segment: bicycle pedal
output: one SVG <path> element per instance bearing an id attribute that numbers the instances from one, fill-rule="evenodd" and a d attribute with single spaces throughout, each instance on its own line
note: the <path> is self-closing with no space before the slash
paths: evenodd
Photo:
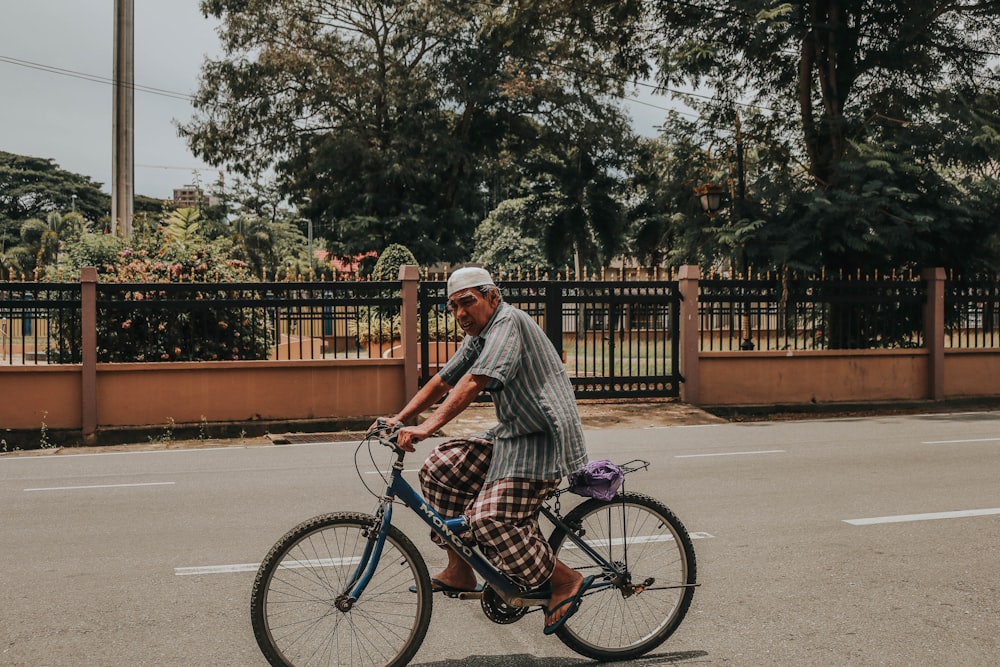
<path id="1" fill-rule="evenodd" d="M 544 586 L 544 587 L 522 593 L 519 597 L 532 600 L 546 601 L 551 598 L 551 586 Z"/>
<path id="2" fill-rule="evenodd" d="M 469 600 L 477 600 L 482 599 L 483 595 L 482 591 L 442 591 L 443 595 L 452 599 Z"/>
<path id="3" fill-rule="evenodd" d="M 519 607 L 548 606 L 551 596 L 551 586 L 545 585 L 538 589 L 526 591 L 517 596 L 511 600 L 511 605 Z"/>

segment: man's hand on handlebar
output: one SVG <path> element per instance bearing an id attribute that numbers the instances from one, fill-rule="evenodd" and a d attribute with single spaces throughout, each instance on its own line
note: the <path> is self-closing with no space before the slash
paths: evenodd
<path id="1" fill-rule="evenodd" d="M 396 428 L 401 425 L 401 421 L 394 418 L 386 417 L 380 417 L 368 428 L 367 433 L 368 436 L 377 435 L 389 435 Z"/>
<path id="2" fill-rule="evenodd" d="M 433 435 L 419 426 L 413 427 L 404 427 L 401 421 L 394 418 L 378 418 L 368 429 L 368 435 L 377 434 L 383 437 L 390 436 L 399 448 L 407 452 L 414 452 L 416 443 Z"/>
<path id="3" fill-rule="evenodd" d="M 396 442 L 398 447 L 404 451 L 411 452 L 415 451 L 415 444 L 431 436 L 426 430 L 419 426 L 413 427 L 403 427 L 398 431 Z"/>

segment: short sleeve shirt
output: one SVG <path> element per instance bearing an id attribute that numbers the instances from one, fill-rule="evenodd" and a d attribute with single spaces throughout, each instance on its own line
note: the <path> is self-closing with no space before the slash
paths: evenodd
<path id="1" fill-rule="evenodd" d="M 572 386 L 567 372 L 554 347 L 538 324 L 526 313 L 502 301 L 492 319 L 478 336 L 467 335 L 459 349 L 439 373 L 442 380 L 453 387 L 466 374 L 488 376 L 486 390 L 491 393 L 499 424 L 482 436 L 494 442 L 493 456 L 486 482 L 509 478 L 548 480 L 557 479 L 586 465 L 587 454 L 583 431 Z"/>

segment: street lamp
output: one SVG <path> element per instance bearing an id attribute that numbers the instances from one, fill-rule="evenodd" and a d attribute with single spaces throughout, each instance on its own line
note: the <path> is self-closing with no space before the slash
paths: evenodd
<path id="1" fill-rule="evenodd" d="M 694 193 L 699 196 L 699 201 L 703 211 L 711 218 L 715 216 L 721 208 L 724 189 L 723 186 L 710 182 L 694 187 Z"/>
<path id="2" fill-rule="evenodd" d="M 702 209 L 712 220 L 722 207 L 723 186 L 711 182 L 694 187 L 694 192 L 698 197 Z M 741 303 L 742 316 L 740 349 L 746 351 L 755 349 L 751 335 L 750 318 L 745 298 Z M 734 202 L 734 207 L 740 207 L 743 199 L 745 199 L 745 186 L 743 172 L 742 135 L 738 115 L 737 117 L 737 154 L 739 177 L 739 183 L 738 200 Z M 741 256 L 745 281 L 749 280 L 745 248 L 741 248 Z"/>
<path id="3" fill-rule="evenodd" d="M 71 197 L 71 211 L 75 213 L 75 202 L 77 198 L 77 194 L 72 194 Z"/>
<path id="4" fill-rule="evenodd" d="M 310 218 L 299 217 L 296 222 L 305 222 L 307 225 L 307 233 L 308 253 L 309 269 L 311 273 L 314 268 L 313 234 L 313 222 Z"/>

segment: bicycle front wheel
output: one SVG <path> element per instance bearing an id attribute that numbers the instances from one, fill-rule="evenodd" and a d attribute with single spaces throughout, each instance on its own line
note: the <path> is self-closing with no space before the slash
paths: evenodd
<path id="1" fill-rule="evenodd" d="M 680 520 L 662 503 L 644 494 L 626 493 L 609 502 L 592 499 L 581 504 L 567 515 L 565 520 L 592 549 L 627 575 L 618 586 L 612 584 L 612 575 L 569 539 L 565 532 L 557 528 L 549 539 L 558 559 L 585 575 L 597 575 L 595 583 L 586 596 L 579 610 L 556 634 L 570 649 L 591 658 L 603 661 L 628 659 L 642 655 L 662 644 L 676 629 L 684 618 L 692 599 L 696 580 L 695 556 L 689 535 Z"/>
<path id="2" fill-rule="evenodd" d="M 284 535 L 267 554 L 256 575 L 251 598 L 251 620 L 257 643 L 270 664 L 277 667 L 334 666 L 396 667 L 408 664 L 419 648 L 429 625 L 432 606 L 431 584 L 426 565 L 413 543 L 395 527 L 390 525 L 379 563 L 360 598 L 347 609 L 338 608 L 336 599 L 353 587 L 360 566 L 377 534 L 376 518 L 367 514 L 340 513 L 320 516 L 303 522 Z"/>

